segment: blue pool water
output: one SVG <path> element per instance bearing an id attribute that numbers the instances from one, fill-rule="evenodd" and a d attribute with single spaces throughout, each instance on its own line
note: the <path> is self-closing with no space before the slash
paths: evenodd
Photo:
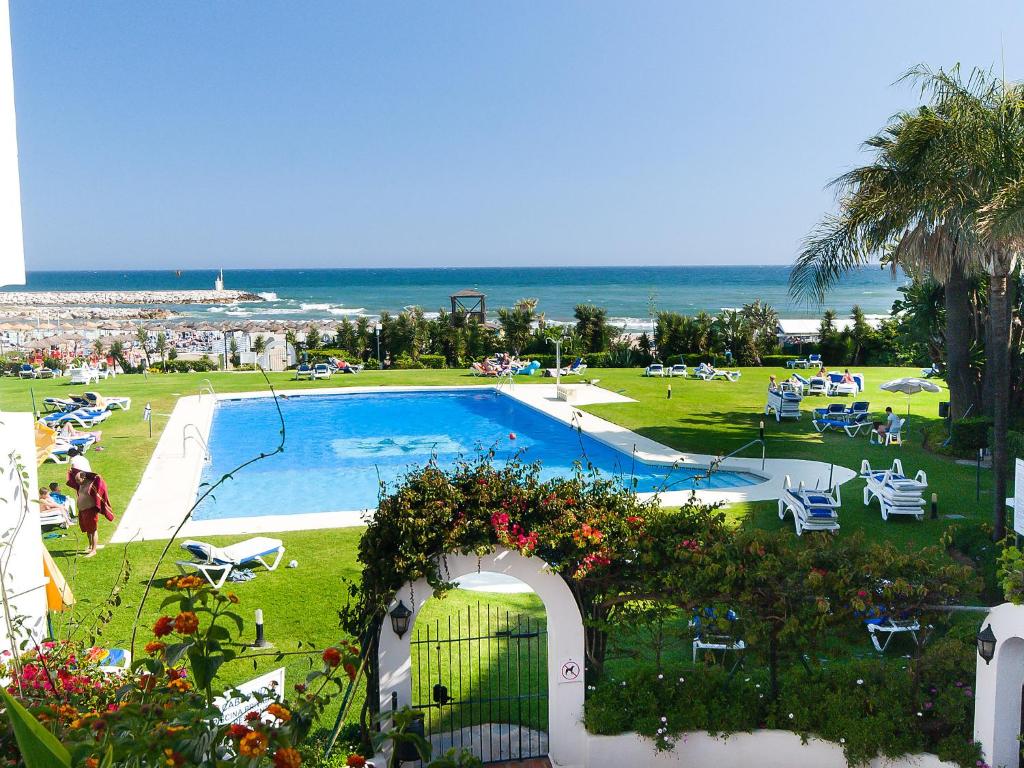
<path id="1" fill-rule="evenodd" d="M 645 464 L 507 396 L 488 390 L 293 396 L 278 400 L 285 419 L 287 438 L 284 452 L 249 466 L 219 489 L 196 510 L 195 520 L 364 509 L 377 506 L 380 479 L 391 484 L 413 466 L 422 466 L 435 454 L 442 466 L 449 466 L 460 457 L 471 458 L 493 446 L 499 463 L 520 452 L 523 462 L 541 461 L 543 478 L 571 475 L 574 462 L 586 457 L 603 475 L 616 477 L 639 492 L 691 489 L 696 470 Z M 209 444 L 212 460 L 203 473 L 203 482 L 211 482 L 261 451 L 271 451 L 277 446 L 279 422 L 272 398 L 222 400 L 216 407 Z M 763 481 L 757 475 L 722 471 L 700 481 L 700 488 L 720 488 L 750 485 Z"/>

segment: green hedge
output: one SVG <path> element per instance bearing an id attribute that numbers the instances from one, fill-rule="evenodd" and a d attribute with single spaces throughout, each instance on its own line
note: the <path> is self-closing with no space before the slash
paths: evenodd
<path id="1" fill-rule="evenodd" d="M 418 360 L 422 367 L 429 369 L 442 369 L 446 368 L 446 359 L 444 355 L 423 354 L 419 356 Z"/>
<path id="2" fill-rule="evenodd" d="M 987 417 L 971 417 L 951 424 L 951 445 L 956 451 L 973 452 L 986 447 L 990 444 L 988 433 L 993 421 Z"/>

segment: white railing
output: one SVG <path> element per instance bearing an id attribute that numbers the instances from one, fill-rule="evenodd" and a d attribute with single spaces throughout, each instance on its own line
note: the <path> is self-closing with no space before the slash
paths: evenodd
<path id="1" fill-rule="evenodd" d="M 497 391 L 502 391 L 507 386 L 509 390 L 513 389 L 515 384 L 514 379 L 514 374 L 510 369 L 509 371 L 500 375 L 495 387 Z"/>
<path id="2" fill-rule="evenodd" d="M 207 378 L 202 380 L 199 387 L 199 396 L 201 401 L 203 395 L 206 394 L 216 397 L 216 392 L 210 380 Z"/>
<path id="3" fill-rule="evenodd" d="M 208 446 L 198 426 L 193 423 L 188 423 L 183 427 L 182 434 L 182 457 L 184 458 L 187 454 L 187 443 L 189 439 L 193 440 L 199 445 L 203 452 L 203 458 L 204 462 L 209 462 L 211 458 Z"/>

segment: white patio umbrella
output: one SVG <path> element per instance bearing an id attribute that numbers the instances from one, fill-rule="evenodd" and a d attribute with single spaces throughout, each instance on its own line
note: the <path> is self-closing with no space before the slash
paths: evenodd
<path id="1" fill-rule="evenodd" d="M 899 392 L 907 395 L 907 411 L 908 417 L 910 412 L 910 396 L 924 391 L 928 392 L 937 393 L 941 391 L 940 387 L 928 380 L 912 377 L 903 377 L 885 383 L 879 386 L 881 390 L 892 392 Z"/>

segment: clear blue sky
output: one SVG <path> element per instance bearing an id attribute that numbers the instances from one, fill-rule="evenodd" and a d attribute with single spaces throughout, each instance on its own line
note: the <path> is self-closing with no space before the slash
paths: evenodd
<path id="1" fill-rule="evenodd" d="M 58 2 L 11 0 L 27 265 L 29 269 L 568 264 L 789 263 L 802 237 L 833 201 L 824 184 L 857 161 L 860 143 L 894 112 L 915 103 L 916 93 L 892 83 L 912 64 L 997 66 L 1004 52 L 1007 76 L 1023 76 L 1024 2 L 923 1 L 740 3 L 639 2 L 228 2 Z"/>

